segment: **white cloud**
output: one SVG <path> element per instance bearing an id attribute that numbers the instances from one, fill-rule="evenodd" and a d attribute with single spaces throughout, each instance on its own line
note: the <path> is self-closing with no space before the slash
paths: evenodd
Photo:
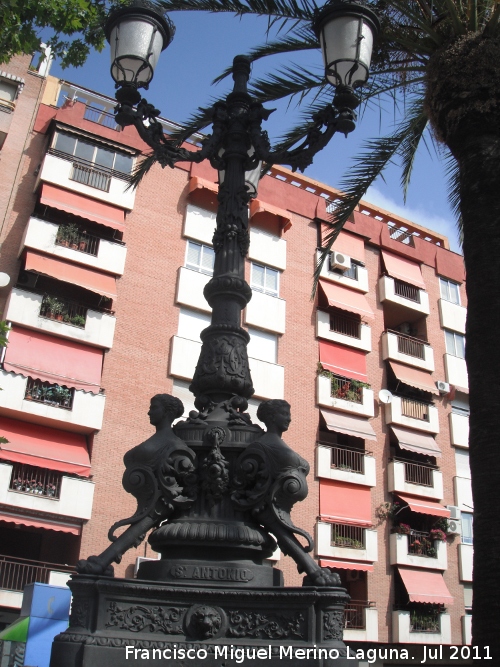
<path id="1" fill-rule="evenodd" d="M 376 187 L 370 187 L 364 199 L 365 201 L 405 218 L 417 224 L 444 235 L 448 237 L 450 245 L 450 249 L 455 252 L 462 253 L 458 238 L 458 233 L 456 224 L 454 220 L 441 217 L 429 212 L 422 208 L 418 208 L 401 205 L 396 202 L 382 193 Z"/>

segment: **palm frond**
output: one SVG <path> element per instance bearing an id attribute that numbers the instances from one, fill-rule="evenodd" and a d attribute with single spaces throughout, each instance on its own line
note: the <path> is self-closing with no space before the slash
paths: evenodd
<path id="1" fill-rule="evenodd" d="M 390 136 L 367 141 L 364 145 L 364 151 L 354 158 L 353 164 L 340 184 L 340 190 L 344 193 L 341 200 L 332 215 L 331 222 L 331 230 L 325 238 L 326 245 L 322 249 L 314 274 L 313 291 L 314 295 L 324 262 L 328 255 L 334 242 L 342 228 L 356 208 L 368 189 L 385 168 L 393 159 L 409 136 L 415 133 L 415 126 L 421 122 L 421 102 L 419 98 L 414 104 L 409 107 L 407 115 Z"/>
<path id="2" fill-rule="evenodd" d="M 445 162 L 445 172 L 448 183 L 448 199 L 456 219 L 457 227 L 459 234 L 459 240 L 461 246 L 463 242 L 463 224 L 460 206 L 460 177 L 459 164 L 451 153 L 452 152 L 447 151 L 444 156 Z"/>
<path id="3" fill-rule="evenodd" d="M 267 78 L 259 79 L 251 84 L 249 91 L 251 95 L 261 102 L 266 102 L 290 97 L 320 88 L 331 88 L 325 81 L 322 69 L 321 74 L 315 75 L 301 67 L 296 66 L 294 67 L 285 67 L 274 73 L 269 74 Z"/>
<path id="4" fill-rule="evenodd" d="M 132 175 L 129 184 L 125 190 L 136 189 L 142 180 L 147 174 L 156 162 L 156 158 L 152 152 L 145 155 L 136 165 L 132 173 Z"/>
<path id="5" fill-rule="evenodd" d="M 319 48 L 319 44 L 315 37 L 310 30 L 295 31 L 294 36 L 288 36 L 281 39 L 260 45 L 252 49 L 246 54 L 252 62 L 269 56 L 293 52 L 292 53 Z M 228 67 L 223 73 L 214 79 L 213 84 L 218 83 L 224 79 L 232 73 L 232 67 Z"/>
<path id="6" fill-rule="evenodd" d="M 270 16 L 296 19 L 311 20 L 317 5 L 313 0 L 279 0 L 166 0 L 160 0 L 159 4 L 167 11 L 200 11 L 233 13 L 239 16 L 247 14 L 256 14 L 262 16 Z"/>
<path id="7" fill-rule="evenodd" d="M 401 157 L 402 163 L 402 170 L 401 183 L 405 204 L 417 151 L 425 131 L 428 125 L 428 120 L 424 110 L 424 98 L 423 94 L 418 101 L 413 104 L 413 118 L 407 117 L 408 127 L 408 132 L 397 153 Z"/>

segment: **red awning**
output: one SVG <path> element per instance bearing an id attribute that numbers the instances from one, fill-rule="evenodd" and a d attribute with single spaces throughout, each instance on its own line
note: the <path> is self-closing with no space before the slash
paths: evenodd
<path id="1" fill-rule="evenodd" d="M 433 516 L 438 516 L 448 518 L 450 517 L 450 510 L 439 503 L 409 496 L 403 494 L 397 493 L 398 498 L 407 504 L 412 511 Z"/>
<path id="2" fill-rule="evenodd" d="M 373 564 L 346 561 L 326 560 L 321 559 L 319 562 L 321 567 L 328 567 L 338 569 L 343 569 L 361 571 L 367 571 L 372 572 L 374 568 Z"/>
<path id="3" fill-rule="evenodd" d="M 407 366 L 390 360 L 389 364 L 396 378 L 405 384 L 436 395 L 440 394 L 429 372 Z"/>
<path id="4" fill-rule="evenodd" d="M 0 417 L 0 434 L 10 442 L 0 445 L 0 458 L 5 460 L 78 475 L 87 477 L 90 475 L 91 467 L 85 436 L 77 434 L 4 417 Z"/>
<path id="5" fill-rule="evenodd" d="M 103 355 L 103 350 L 62 338 L 58 338 L 36 331 L 14 327 L 9 334 L 9 341 L 4 360 L 4 369 L 24 376 L 77 389 L 98 393 L 100 389 Z"/>
<path id="6" fill-rule="evenodd" d="M 250 203 L 250 218 L 261 213 L 267 213 L 277 217 L 283 230 L 286 231 L 292 226 L 291 218 L 291 214 L 286 210 L 273 206 L 258 199 L 253 199 Z"/>
<path id="7" fill-rule="evenodd" d="M 74 534 L 75 535 L 80 535 L 81 531 L 81 525 L 59 523 L 45 519 L 37 519 L 30 517 L 26 517 L 21 515 L 17 515 L 1 513 L 0 516 L 0 521 L 10 522 L 19 525 L 24 525 L 30 527 L 40 528 L 57 531 Z"/>
<path id="8" fill-rule="evenodd" d="M 329 307 L 336 307 L 349 312 L 357 313 L 363 318 L 374 319 L 374 314 L 369 305 L 364 295 L 337 284 L 320 280 L 319 285 L 322 296 L 327 300 Z"/>
<path id="9" fill-rule="evenodd" d="M 66 212 L 87 219 L 123 232 L 125 229 L 124 221 L 125 217 L 125 211 L 121 209 L 76 193 L 61 189 L 49 184 L 43 184 L 41 194 L 40 203 Z"/>
<path id="10" fill-rule="evenodd" d="M 436 457 L 441 457 L 441 452 L 438 445 L 432 436 L 427 434 L 419 433 L 400 427 L 391 426 L 391 428 L 398 441 L 400 447 L 403 449 L 425 455 Z"/>
<path id="11" fill-rule="evenodd" d="M 420 264 L 411 261 L 398 255 L 382 250 L 381 252 L 387 274 L 390 276 L 425 290 L 425 284 L 423 280 Z"/>
<path id="12" fill-rule="evenodd" d="M 420 603 L 449 605 L 453 604 L 454 600 L 448 589 L 441 573 L 437 572 L 426 571 L 421 569 L 416 570 L 399 566 L 398 570 L 409 596 L 410 601 Z"/>
<path id="13" fill-rule="evenodd" d="M 344 254 L 353 259 L 363 262 L 365 262 L 365 246 L 363 238 L 342 230 L 338 235 L 332 247 L 332 250 Z M 331 226 L 322 223 L 321 229 L 322 239 L 322 245 L 324 245 L 323 239 L 332 231 Z"/>
<path id="14" fill-rule="evenodd" d="M 189 193 L 199 189 L 203 189 L 208 190 L 213 193 L 218 193 L 218 184 L 206 179 L 202 178 L 198 176 L 192 176 L 189 181 L 189 185 L 188 187 Z"/>
<path id="15" fill-rule="evenodd" d="M 116 298 L 116 279 L 111 276 L 73 264 L 64 260 L 42 255 L 29 250 L 26 253 L 26 262 L 25 269 L 28 271 L 32 270 L 71 284 L 75 284 L 101 295 L 112 299 Z"/>
<path id="16" fill-rule="evenodd" d="M 320 479 L 320 512 L 321 518 L 328 521 L 346 523 L 364 526 L 368 527 L 372 525 L 371 516 L 371 489 L 368 487 L 340 482 L 333 480 L 328 480 Z"/>
<path id="17" fill-rule="evenodd" d="M 325 410 L 320 411 L 326 423 L 327 429 L 332 431 L 349 435 L 360 438 L 371 440 L 376 440 L 376 435 L 371 425 L 367 420 L 357 416 L 342 414 L 344 413 L 329 412 Z"/>
<path id="18" fill-rule="evenodd" d="M 358 380 L 363 382 L 367 382 L 366 358 L 366 353 L 360 350 L 343 346 L 333 342 L 320 340 L 319 343 L 319 350 L 320 362 L 325 369 L 339 375 Z"/>

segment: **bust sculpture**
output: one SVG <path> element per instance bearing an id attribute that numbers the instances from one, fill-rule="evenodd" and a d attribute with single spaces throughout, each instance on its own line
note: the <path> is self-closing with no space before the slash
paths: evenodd
<path id="1" fill-rule="evenodd" d="M 178 508 L 190 507 L 195 498 L 195 453 L 172 431 L 172 422 L 183 414 L 184 408 L 182 403 L 178 398 L 165 394 L 158 394 L 151 399 L 149 414 L 150 422 L 155 428 L 155 433 L 142 443 L 128 451 L 124 456 L 125 471 L 123 477 L 123 487 L 137 499 L 137 511 L 130 517 L 117 522 L 109 529 L 108 536 L 112 544 L 98 556 L 92 556 L 77 563 L 77 571 L 81 573 L 100 574 L 112 574 L 111 562 L 119 562 L 124 552 L 133 546 L 138 546 L 144 538 L 148 530 L 164 521 Z M 113 534 L 118 528 L 126 525 L 130 526 L 118 537 Z"/>

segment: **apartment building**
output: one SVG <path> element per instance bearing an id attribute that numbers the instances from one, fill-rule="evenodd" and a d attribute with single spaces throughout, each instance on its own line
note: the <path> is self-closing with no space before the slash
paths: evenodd
<path id="1" fill-rule="evenodd" d="M 183 400 L 186 415 L 194 407 L 189 387 L 201 345 L 200 333 L 210 322 L 210 309 L 202 294 L 213 270 L 217 175 L 207 164 L 180 164 L 172 171 L 155 165 L 135 191 L 128 187 L 133 166 L 147 148 L 132 129 L 115 126 L 112 99 L 29 69 L 29 59 L 21 58 L 1 67 L 0 92 L 11 85 L 10 99 L 0 101 L 11 116 L 0 155 L 0 171 L 11 181 L 2 194 L 1 270 L 11 275 L 11 283 L 0 291 L 3 316 L 12 326 L 0 369 L 0 431 L 10 442 L 0 445 L 0 623 L 18 614 L 23 586 L 33 581 L 64 583 L 78 559 L 105 549 L 109 525 L 134 512 L 134 501 L 122 490 L 123 453 L 152 434 L 147 414 L 151 395 L 169 391 Z M 308 499 L 294 509 L 294 522 L 315 535 L 317 560 L 337 570 L 352 599 L 345 615 L 345 640 L 351 643 L 459 644 L 470 642 L 473 513 L 468 460 L 468 394 L 464 350 L 466 303 L 462 257 L 450 251 L 445 237 L 364 202 L 342 231 L 323 270 L 315 300 L 311 299 L 312 276 L 331 210 L 340 194 L 333 188 L 276 166 L 261 180 L 257 196 L 250 203 L 251 242 L 245 274 L 254 294 L 243 316 L 250 337 L 249 358 L 255 393 L 248 408 L 254 422 L 259 401 L 278 397 L 292 404 L 292 422 L 285 441 L 311 463 Z M 123 558 L 116 575 L 133 577 L 138 557 L 156 557 L 145 543 Z M 288 585 L 301 584 L 293 563 L 281 556 L 278 562 Z"/>

